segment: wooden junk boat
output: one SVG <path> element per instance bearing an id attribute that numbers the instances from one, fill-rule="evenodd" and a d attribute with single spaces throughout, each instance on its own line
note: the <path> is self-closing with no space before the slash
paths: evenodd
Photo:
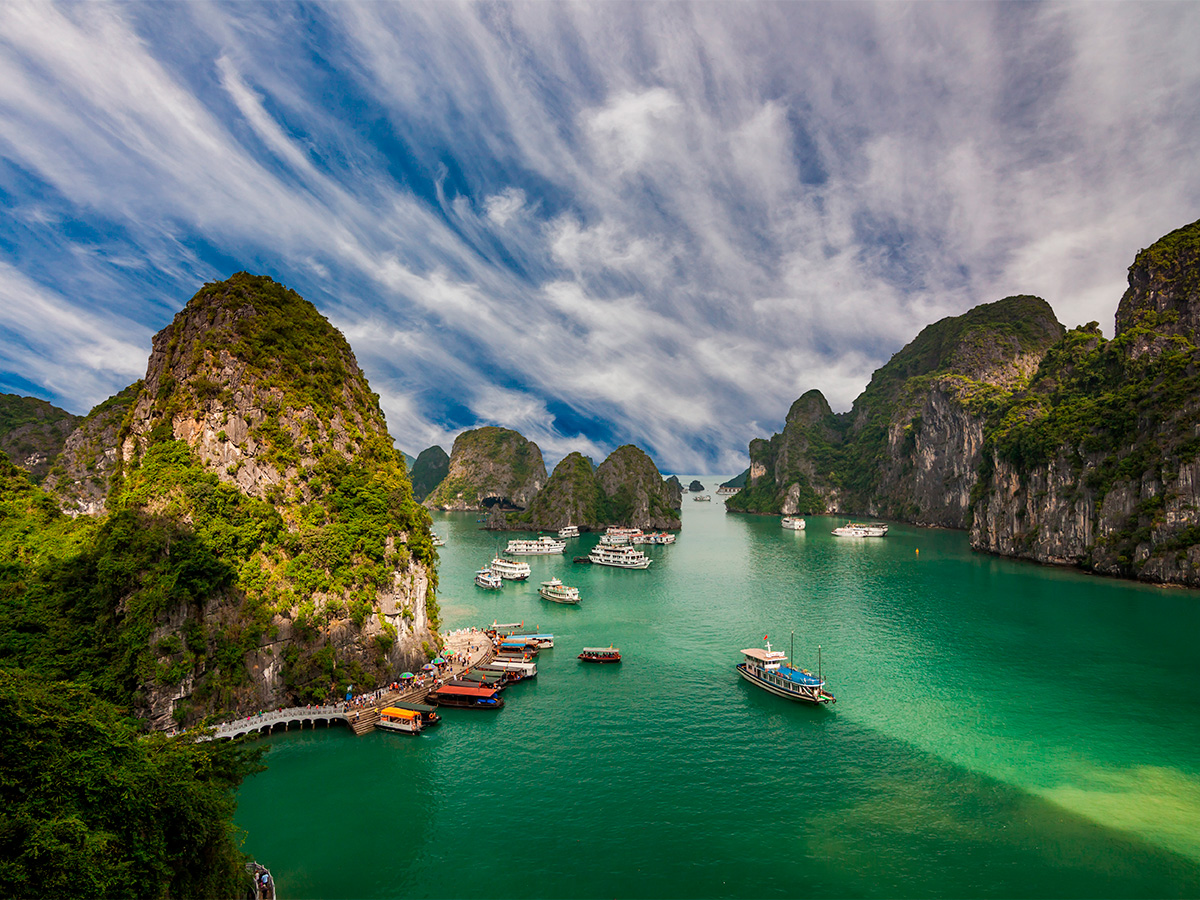
<path id="1" fill-rule="evenodd" d="M 621 661 L 621 655 L 619 649 L 610 646 L 607 648 L 584 648 L 577 658 L 583 661 L 599 663 L 615 663 Z"/>

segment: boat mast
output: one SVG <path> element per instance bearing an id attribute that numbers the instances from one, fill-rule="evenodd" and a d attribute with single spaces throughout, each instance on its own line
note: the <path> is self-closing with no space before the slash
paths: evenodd
<path id="1" fill-rule="evenodd" d="M 818 679 L 823 680 L 821 677 L 821 647 L 822 646 L 818 645 Z"/>
<path id="2" fill-rule="evenodd" d="M 791 644 L 789 660 L 794 666 L 794 630 L 792 630 L 791 635 Z"/>

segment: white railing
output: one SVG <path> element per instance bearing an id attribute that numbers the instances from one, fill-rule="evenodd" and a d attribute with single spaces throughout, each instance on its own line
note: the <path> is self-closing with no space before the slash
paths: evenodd
<path id="1" fill-rule="evenodd" d="M 259 713 L 217 726 L 212 739 L 234 738 L 245 734 L 273 728 L 275 724 L 284 723 L 288 724 L 297 723 L 302 724 L 307 721 L 334 720 L 349 721 L 349 715 L 345 704 L 340 704 L 315 707 L 294 707 Z"/>

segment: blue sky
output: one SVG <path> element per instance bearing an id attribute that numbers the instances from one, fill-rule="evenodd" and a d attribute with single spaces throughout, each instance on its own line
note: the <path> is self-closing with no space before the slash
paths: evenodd
<path id="1" fill-rule="evenodd" d="M 412 454 L 482 423 L 515 428 L 538 443 L 551 462 L 576 449 L 598 459 L 630 440 L 649 450 L 664 471 L 740 471 L 749 439 L 778 431 L 791 401 L 814 386 L 845 410 L 878 367 L 929 322 L 1017 292 L 1043 295 L 1068 327 L 1097 319 L 1108 334 L 1134 253 L 1200 214 L 1200 4 L 752 3 L 94 3 L 2 3 L 0 17 L 0 391 L 34 394 L 79 413 L 143 375 L 152 337 L 202 284 L 243 270 L 270 275 L 310 299 L 351 340 L 401 448 Z"/>

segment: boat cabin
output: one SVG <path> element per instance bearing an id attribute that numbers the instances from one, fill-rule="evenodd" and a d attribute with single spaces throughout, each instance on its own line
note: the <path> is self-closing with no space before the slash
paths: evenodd
<path id="1" fill-rule="evenodd" d="M 380 718 L 375 726 L 380 729 L 404 733 L 417 734 L 422 730 L 423 725 L 420 712 L 404 709 L 392 705 L 380 711 Z"/>

